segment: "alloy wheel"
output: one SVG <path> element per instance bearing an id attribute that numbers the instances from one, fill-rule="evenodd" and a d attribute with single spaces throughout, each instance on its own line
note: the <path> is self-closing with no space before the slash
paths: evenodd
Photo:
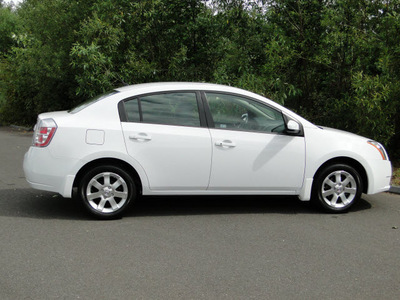
<path id="1" fill-rule="evenodd" d="M 128 198 L 128 187 L 126 181 L 119 175 L 115 173 L 111 172 L 102 172 L 91 179 L 88 184 L 86 190 L 86 197 L 89 204 L 93 209 L 99 212 L 107 214 L 108 213 L 112 213 L 118 211 L 124 205 Z"/>
<path id="2" fill-rule="evenodd" d="M 321 195 L 324 201 L 328 206 L 339 209 L 349 205 L 355 198 L 357 193 L 357 184 L 355 179 L 349 172 L 342 170 L 338 170 L 331 173 L 325 177 L 321 186 Z"/>

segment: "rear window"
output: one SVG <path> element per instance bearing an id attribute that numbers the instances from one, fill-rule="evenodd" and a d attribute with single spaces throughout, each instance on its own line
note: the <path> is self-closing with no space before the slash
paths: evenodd
<path id="1" fill-rule="evenodd" d="M 68 112 L 73 114 L 78 112 L 91 105 L 103 99 L 118 93 L 118 91 L 112 91 L 94 97 L 82 103 L 68 111 Z"/>

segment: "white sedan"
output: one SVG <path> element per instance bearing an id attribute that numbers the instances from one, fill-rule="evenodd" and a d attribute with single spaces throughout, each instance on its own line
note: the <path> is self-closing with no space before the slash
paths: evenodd
<path id="1" fill-rule="evenodd" d="M 314 125 L 291 111 L 264 97 L 241 89 L 220 85 L 200 83 L 171 83 L 141 84 L 123 87 L 90 100 L 70 111 L 55 112 L 39 114 L 32 144 L 24 159 L 24 169 L 27 181 L 33 188 L 56 192 L 68 199 L 76 187 L 85 207 L 96 217 L 106 219 L 120 217 L 129 205 L 140 195 L 296 195 L 303 201 L 312 200 L 327 212 L 345 212 L 360 198 L 362 193 L 372 194 L 389 190 L 392 171 L 391 164 L 383 146 L 375 141 L 346 132 Z"/>

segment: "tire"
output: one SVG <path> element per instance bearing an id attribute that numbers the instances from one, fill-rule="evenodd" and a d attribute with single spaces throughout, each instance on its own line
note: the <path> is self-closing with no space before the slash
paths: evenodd
<path id="1" fill-rule="evenodd" d="M 313 193 L 312 198 L 313 202 L 326 212 L 335 213 L 342 213 L 348 211 L 350 207 L 360 199 L 363 190 L 361 178 L 358 172 L 351 166 L 344 164 L 334 164 L 323 169 L 316 177 L 313 187 Z"/>
<path id="2" fill-rule="evenodd" d="M 84 175 L 79 186 L 79 193 L 82 201 L 86 209 L 94 216 L 99 219 L 113 219 L 120 218 L 130 203 L 136 199 L 136 186 L 131 176 L 123 169 L 119 167 L 110 165 L 96 167 L 88 172 Z"/>

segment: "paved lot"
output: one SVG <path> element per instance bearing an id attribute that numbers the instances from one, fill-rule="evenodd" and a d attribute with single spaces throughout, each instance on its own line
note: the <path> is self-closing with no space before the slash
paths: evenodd
<path id="1" fill-rule="evenodd" d="M 84 213 L 77 199 L 64 199 L 55 194 L 30 189 L 23 179 L 22 160 L 31 140 L 31 134 L 0 128 L 0 299 L 267 299 L 398 299 L 400 294 L 400 196 L 391 194 L 364 196 L 362 200 L 350 213 L 339 215 L 321 214 L 315 211 L 307 204 L 290 197 L 275 198 L 253 197 L 177 197 L 145 198 L 129 211 L 125 219 L 113 221 L 93 221 Z"/>

